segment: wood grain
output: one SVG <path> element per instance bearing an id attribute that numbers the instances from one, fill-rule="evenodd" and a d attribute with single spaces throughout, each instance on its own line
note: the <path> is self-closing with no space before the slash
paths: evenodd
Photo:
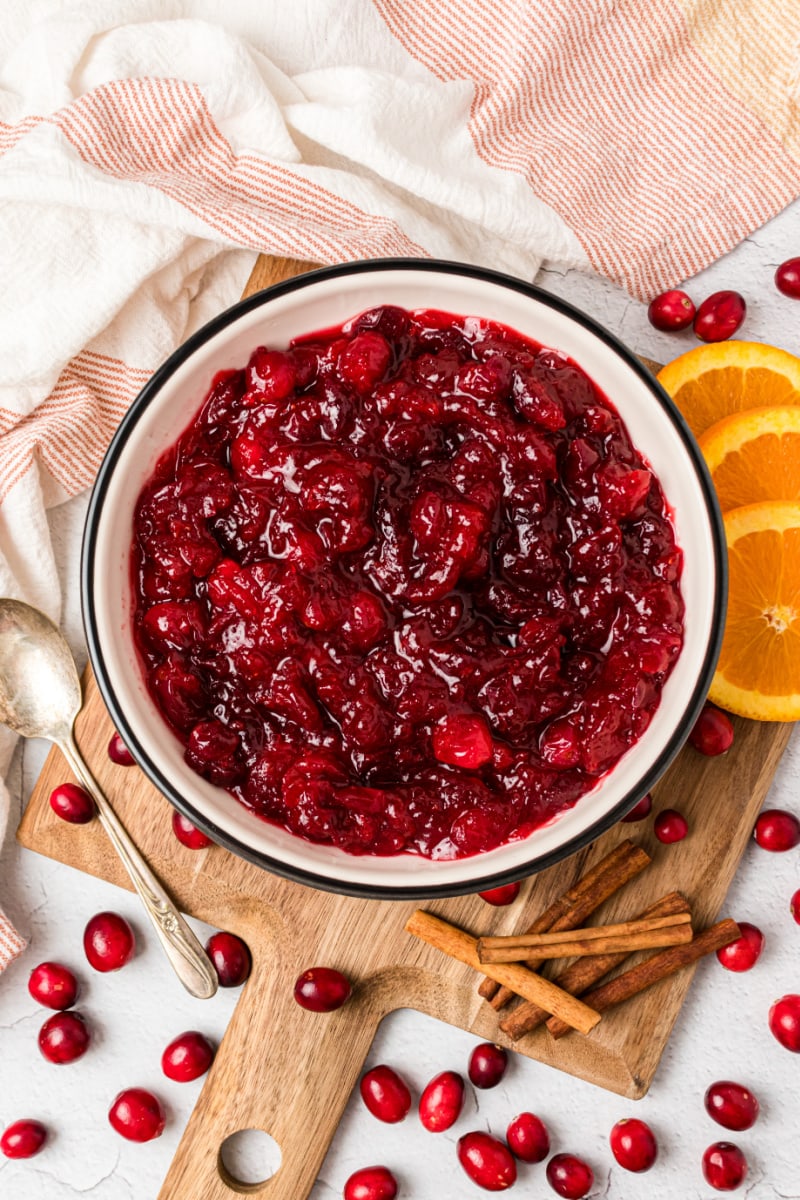
<path id="1" fill-rule="evenodd" d="M 498 1014 L 477 996 L 475 972 L 423 944 L 403 930 L 416 904 L 360 900 L 319 892 L 277 878 L 215 846 L 196 853 L 181 846 L 171 833 L 171 808 L 137 768 L 112 765 L 105 751 L 112 727 L 90 671 L 85 682 L 85 706 L 77 727 L 77 741 L 130 833 L 185 912 L 245 937 L 251 948 L 254 966 L 160 1193 L 161 1200 L 230 1200 L 232 1194 L 249 1192 L 275 1200 L 304 1200 L 310 1191 L 381 1018 L 398 1007 L 411 1007 L 490 1039 L 512 1045 L 497 1029 Z M 471 933 L 509 934 L 522 928 L 620 841 L 633 836 L 653 856 L 653 864 L 599 910 L 596 921 L 627 920 L 675 888 L 689 899 L 699 928 L 715 921 L 792 727 L 736 721 L 736 744 L 724 759 L 706 759 L 687 748 L 655 790 L 654 808 L 677 806 L 687 815 L 691 835 L 679 844 L 664 847 L 652 836 L 652 822 L 617 827 L 588 848 L 524 884 L 518 901 L 507 909 L 491 909 L 475 896 L 438 901 L 424 907 Z M 513 1045 L 519 1052 L 635 1100 L 646 1093 L 691 981 L 693 968 L 663 981 L 619 1009 L 609 1012 L 589 1036 L 574 1035 L 557 1043 L 541 1028 Z M 49 756 L 17 833 L 22 845 L 127 888 L 129 882 L 98 822 L 72 827 L 57 819 L 46 802 L 51 788 L 71 776 L 55 749 Z M 282 1149 L 282 1168 L 266 1183 L 247 1187 L 225 1176 L 218 1150 L 228 1134 L 253 1126 L 270 1132 Z M 340 968 L 356 983 L 352 1000 L 338 1012 L 327 1016 L 305 1012 L 292 1000 L 292 983 L 301 970 L 318 963 Z M 253 271 L 246 294 L 298 272 L 301 264 L 261 258 Z"/>

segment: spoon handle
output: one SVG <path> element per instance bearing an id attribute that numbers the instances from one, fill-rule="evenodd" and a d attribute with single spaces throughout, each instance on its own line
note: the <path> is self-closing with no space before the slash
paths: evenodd
<path id="1" fill-rule="evenodd" d="M 125 867 L 135 888 L 141 899 L 170 962 L 185 988 L 195 997 L 205 999 L 212 997 L 218 989 L 218 978 L 214 967 L 196 936 L 138 850 L 87 767 L 70 732 L 65 739 L 59 741 L 59 746 L 76 776 L 95 801 L 101 822 Z"/>

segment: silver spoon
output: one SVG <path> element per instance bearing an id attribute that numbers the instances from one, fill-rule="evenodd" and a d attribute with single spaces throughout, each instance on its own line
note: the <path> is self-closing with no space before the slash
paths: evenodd
<path id="1" fill-rule="evenodd" d="M 57 745 L 85 789 L 93 796 L 102 825 L 118 853 L 147 912 L 169 960 L 185 988 L 197 998 L 209 998 L 217 992 L 218 976 L 201 944 L 139 852 L 91 774 L 76 745 L 73 734 L 74 722 L 82 706 L 81 684 L 70 649 L 57 627 L 37 609 L 12 599 L 0 598 L 0 722 L 24 737 L 42 737 Z"/>

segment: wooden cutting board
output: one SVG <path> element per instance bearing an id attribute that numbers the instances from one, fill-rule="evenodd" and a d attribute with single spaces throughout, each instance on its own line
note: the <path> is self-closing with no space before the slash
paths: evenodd
<path id="1" fill-rule="evenodd" d="M 320 892 L 277 878 L 217 847 L 196 853 L 179 845 L 171 830 L 171 808 L 137 768 L 112 765 L 105 751 L 113 728 L 90 670 L 85 680 L 85 705 L 76 729 L 78 744 L 131 835 L 186 913 L 241 935 L 251 947 L 253 968 L 160 1193 L 161 1200 L 226 1200 L 245 1191 L 274 1200 L 304 1200 L 311 1189 L 382 1017 L 398 1007 L 414 1008 L 488 1039 L 503 1042 L 494 1011 L 477 997 L 475 974 L 404 933 L 405 922 L 416 903 L 361 900 Z M 620 841 L 633 836 L 653 856 L 653 864 L 600 910 L 597 920 L 628 918 L 669 890 L 679 889 L 690 899 L 698 928 L 715 921 L 792 728 L 736 720 L 736 743 L 724 759 L 707 759 L 685 748 L 656 789 L 654 809 L 676 806 L 687 816 L 691 833 L 683 843 L 662 847 L 652 835 L 652 821 L 618 826 L 588 848 L 525 883 L 519 899 L 507 909 L 492 909 L 475 896 L 422 904 L 473 933 L 518 931 Z M 555 1043 L 543 1027 L 513 1046 L 521 1053 L 635 1100 L 646 1093 L 694 974 L 690 968 L 608 1014 L 587 1038 L 574 1033 Z M 49 755 L 17 834 L 22 845 L 126 888 L 129 882 L 98 822 L 70 827 L 55 817 L 47 801 L 51 789 L 71 775 L 55 749 Z M 249 1128 L 265 1129 L 282 1148 L 282 1166 L 265 1184 L 244 1186 L 226 1175 L 218 1150 L 230 1133 Z M 293 982 L 302 969 L 325 964 L 342 970 L 356 983 L 351 1001 L 333 1015 L 310 1014 L 293 1002 Z M 260 258 L 245 294 L 301 271 L 301 263 Z"/>

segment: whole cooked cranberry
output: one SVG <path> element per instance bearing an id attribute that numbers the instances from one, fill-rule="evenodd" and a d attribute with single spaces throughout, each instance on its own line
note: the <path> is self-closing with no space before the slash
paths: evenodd
<path id="1" fill-rule="evenodd" d="M 648 310 L 648 319 L 655 328 L 662 331 L 678 331 L 686 328 L 692 323 L 696 311 L 694 303 L 684 291 L 673 289 L 660 294 L 651 301 Z"/>
<path id="2" fill-rule="evenodd" d="M 655 1163 L 658 1153 L 658 1146 L 653 1132 L 646 1123 L 637 1118 L 619 1120 L 610 1131 L 609 1141 L 612 1152 L 617 1162 L 626 1170 L 637 1173 L 648 1171 Z"/>
<path id="3" fill-rule="evenodd" d="M 689 827 L 685 817 L 674 809 L 664 809 L 656 817 L 654 823 L 654 832 L 659 841 L 665 844 L 671 844 L 681 841 L 687 836 Z"/>
<path id="4" fill-rule="evenodd" d="M 135 760 L 120 736 L 118 732 L 115 731 L 110 740 L 108 746 L 108 755 L 111 760 L 118 765 L 129 766 L 134 764 Z"/>
<path id="5" fill-rule="evenodd" d="M 429 1132 L 442 1132 L 450 1128 L 457 1121 L 463 1106 L 465 1089 L 462 1077 L 457 1072 L 445 1071 L 434 1077 L 425 1087 L 420 1097 L 419 1108 L 420 1121 Z"/>
<path id="6" fill-rule="evenodd" d="M 621 820 L 626 823 L 631 823 L 640 821 L 646 818 L 650 813 L 652 809 L 652 796 L 648 792 Z"/>
<path id="7" fill-rule="evenodd" d="M 117 1133 L 131 1141 L 142 1143 L 158 1138 L 163 1131 L 166 1120 L 166 1114 L 159 1100 L 151 1093 L 141 1088 L 128 1088 L 118 1094 L 112 1104 L 108 1115 L 110 1123 Z"/>
<path id="8" fill-rule="evenodd" d="M 389 1169 L 384 1166 L 373 1166 L 358 1170 L 349 1177 L 344 1185 L 343 1194 L 344 1200 L 394 1200 L 397 1195 L 398 1185 L 395 1177 Z"/>
<path id="9" fill-rule="evenodd" d="M 737 922 L 741 936 L 715 952 L 720 963 L 727 969 L 734 972 L 742 972 L 750 970 L 758 960 L 762 952 L 765 939 L 763 933 L 755 926 L 747 922 Z"/>
<path id="10" fill-rule="evenodd" d="M 513 1156 L 503 1142 L 484 1132 L 476 1131 L 465 1134 L 457 1143 L 457 1150 L 459 1161 L 469 1178 L 480 1187 L 488 1191 L 503 1191 L 516 1182 L 517 1172 Z"/>
<path id="11" fill-rule="evenodd" d="M 790 902 L 790 911 L 796 924 L 800 924 L 800 888 L 793 893 Z"/>
<path id="12" fill-rule="evenodd" d="M 214 1059 L 214 1047 L 203 1034 L 196 1031 L 187 1031 L 171 1041 L 162 1054 L 161 1064 L 164 1075 L 177 1082 L 190 1082 L 206 1073 Z"/>
<path id="13" fill-rule="evenodd" d="M 474 1086 L 483 1089 L 488 1089 L 496 1086 L 504 1076 L 508 1063 L 508 1056 L 507 1051 L 498 1045 L 490 1043 L 482 1043 L 475 1047 L 470 1057 L 468 1068 L 468 1075 Z"/>
<path id="14" fill-rule="evenodd" d="M 732 723 L 728 715 L 710 703 L 706 703 L 695 723 L 689 736 L 689 741 L 696 750 L 707 756 L 716 756 L 728 752 L 734 740 L 734 731 Z"/>
<path id="15" fill-rule="evenodd" d="M 555 1192 L 566 1200 L 580 1200 L 587 1195 L 594 1183 L 593 1171 L 584 1161 L 570 1154 L 563 1153 L 554 1156 L 547 1164 L 546 1173 L 547 1180 Z"/>
<path id="16" fill-rule="evenodd" d="M 7 1158 L 16 1159 L 30 1158 L 40 1152 L 47 1139 L 47 1129 L 42 1123 L 33 1119 L 20 1119 L 8 1126 L 0 1136 L 0 1150 Z"/>
<path id="17" fill-rule="evenodd" d="M 787 994 L 773 1004 L 769 1012 L 769 1026 L 773 1035 L 784 1048 L 795 1053 L 800 1053 L 800 994 Z"/>
<path id="18" fill-rule="evenodd" d="M 99 972 L 109 972 L 118 970 L 128 963 L 133 956 L 135 949 L 135 937 L 132 928 L 122 916 L 113 912 L 101 912 L 90 919 L 85 928 L 83 941 L 85 954 L 91 966 Z"/>
<path id="19" fill-rule="evenodd" d="M 518 896 L 520 889 L 520 884 L 515 882 L 477 893 L 481 899 L 493 906 L 505 906 L 511 904 Z"/>
<path id="20" fill-rule="evenodd" d="M 386 1123 L 398 1123 L 405 1118 L 411 1108 L 411 1094 L 407 1085 L 397 1072 L 389 1066 L 379 1065 L 365 1073 L 360 1082 L 360 1090 L 362 1098 L 369 1112 L 378 1119 Z"/>
<path id="21" fill-rule="evenodd" d="M 453 766 L 468 769 L 476 769 L 491 761 L 493 752 L 492 736 L 485 719 L 478 715 L 453 714 L 445 717 L 433 730 L 432 739 L 433 752 L 438 761 Z"/>
<path id="22" fill-rule="evenodd" d="M 761 848 L 773 852 L 782 852 L 792 849 L 800 843 L 800 821 L 793 813 L 778 809 L 766 809 L 760 814 L 756 822 L 754 830 L 754 837 Z"/>
<path id="23" fill-rule="evenodd" d="M 248 365 L 247 380 L 248 390 L 243 401 L 249 406 L 260 401 L 278 402 L 290 396 L 294 390 L 296 379 L 295 367 L 292 361 L 286 354 L 279 351 L 271 351 L 263 347 L 258 347 L 254 352 Z"/>
<path id="24" fill-rule="evenodd" d="M 707 1183 L 717 1191 L 733 1191 L 743 1183 L 747 1175 L 747 1162 L 744 1155 L 737 1145 L 727 1142 L 717 1142 L 708 1147 L 704 1153 L 702 1161 L 703 1174 Z"/>
<path id="25" fill-rule="evenodd" d="M 67 967 L 55 962 L 43 962 L 34 968 L 29 976 L 28 990 L 34 1000 L 51 1009 L 62 1011 L 68 1009 L 75 1003 L 78 993 L 78 983 L 76 977 Z"/>
<path id="26" fill-rule="evenodd" d="M 243 984 L 250 975 L 252 964 L 249 948 L 243 940 L 234 934 L 222 931 L 210 936 L 205 948 L 217 973 L 221 987 L 237 987 Z"/>
<path id="27" fill-rule="evenodd" d="M 74 1061 L 83 1056 L 90 1044 L 90 1034 L 84 1018 L 77 1012 L 59 1012 L 47 1019 L 41 1027 L 38 1037 L 38 1045 L 43 1056 L 49 1061 L 55 1064 L 64 1064 Z"/>
<path id="28" fill-rule="evenodd" d="M 516 1157 L 528 1163 L 538 1163 L 546 1158 L 550 1149 L 550 1139 L 548 1130 L 539 1117 L 530 1112 L 523 1112 L 513 1119 L 508 1126 L 506 1136 L 507 1144 Z"/>
<path id="29" fill-rule="evenodd" d="M 774 278 L 776 286 L 784 295 L 796 299 L 800 299 L 800 257 L 795 257 L 781 263 L 776 270 Z"/>
<path id="30" fill-rule="evenodd" d="M 52 809 L 60 818 L 69 823 L 78 824 L 85 824 L 92 820 L 96 811 L 94 801 L 87 791 L 78 785 L 70 783 L 63 783 L 54 788 L 49 797 L 49 802 Z"/>
<path id="31" fill-rule="evenodd" d="M 204 849 L 212 844 L 211 839 L 193 825 L 191 821 L 175 809 L 172 816 L 172 826 L 174 834 L 180 843 L 190 849 L 197 850 Z"/>
<path id="32" fill-rule="evenodd" d="M 350 998 L 351 988 L 349 980 L 340 972 L 334 969 L 323 967 L 316 967 L 305 970 L 295 982 L 294 997 L 298 1004 L 311 1011 L 324 1013 L 331 1012 L 341 1007 Z"/>
<path id="33" fill-rule="evenodd" d="M 391 359 L 391 350 L 385 338 L 371 329 L 356 335 L 344 348 L 338 359 L 338 371 L 341 378 L 359 391 L 366 391 L 384 375 Z"/>
<path id="34" fill-rule="evenodd" d="M 719 1124 L 728 1129 L 735 1131 L 743 1131 L 753 1127 L 759 1115 L 760 1107 L 756 1096 L 744 1086 L 731 1081 L 717 1081 L 709 1086 L 705 1094 L 704 1102 L 707 1113 Z"/>
<path id="35" fill-rule="evenodd" d="M 728 339 L 739 329 L 746 315 L 746 304 L 744 298 L 736 291 L 724 290 L 712 294 L 703 301 L 698 308 L 693 323 L 694 334 L 701 340 L 708 342 L 717 342 Z"/>

